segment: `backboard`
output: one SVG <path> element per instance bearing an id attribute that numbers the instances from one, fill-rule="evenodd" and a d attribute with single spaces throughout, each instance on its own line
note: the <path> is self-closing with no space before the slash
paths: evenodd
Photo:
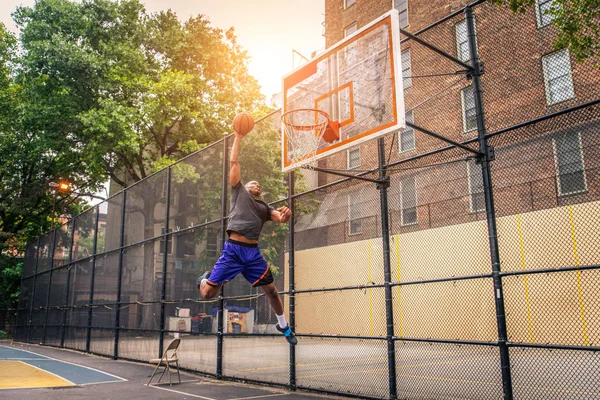
<path id="1" fill-rule="evenodd" d="M 325 112 L 338 128 L 338 139 L 320 139 L 314 157 L 296 154 L 292 154 L 290 139 L 282 122 L 282 170 L 285 172 L 304 166 L 312 160 L 323 158 L 405 127 L 401 61 L 400 50 L 400 36 L 397 10 L 393 9 L 368 25 L 329 48 L 283 78 L 283 116 L 291 110 L 306 109 L 313 109 Z"/>

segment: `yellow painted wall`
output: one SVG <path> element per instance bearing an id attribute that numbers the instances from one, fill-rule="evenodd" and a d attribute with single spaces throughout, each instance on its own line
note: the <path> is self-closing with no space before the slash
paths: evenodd
<path id="1" fill-rule="evenodd" d="M 312 333 L 366 335 L 385 335 L 385 305 L 383 288 L 369 289 L 368 282 L 383 283 L 383 260 L 381 238 L 367 240 L 295 252 L 295 281 L 297 290 L 362 285 L 364 289 L 296 295 L 296 323 L 298 333 Z M 600 341 L 600 294 L 597 286 L 600 281 L 600 271 L 575 271 L 561 273 L 526 275 L 503 278 L 503 283 L 509 338 L 513 342 L 552 343 L 575 345 L 598 345 Z M 498 218 L 497 224 L 502 271 L 515 271 L 600 263 L 600 201 Z M 417 284 L 393 288 L 394 325 L 396 336 L 492 341 L 497 339 L 493 284 L 491 278 L 450 282 Z M 491 270 L 490 255 L 486 221 L 470 223 L 397 235 L 390 237 L 391 272 L 393 281 L 408 282 L 458 276 L 488 274 Z"/>

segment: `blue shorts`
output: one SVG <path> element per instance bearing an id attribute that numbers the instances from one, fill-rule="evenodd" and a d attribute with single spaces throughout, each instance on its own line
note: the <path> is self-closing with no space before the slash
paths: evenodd
<path id="1" fill-rule="evenodd" d="M 266 261 L 260 252 L 258 245 L 245 243 L 229 239 L 225 243 L 222 255 L 220 256 L 207 280 L 207 283 L 214 286 L 222 284 L 231 280 L 241 272 L 244 278 L 254 286 L 262 286 L 273 282 L 273 278 Z"/>

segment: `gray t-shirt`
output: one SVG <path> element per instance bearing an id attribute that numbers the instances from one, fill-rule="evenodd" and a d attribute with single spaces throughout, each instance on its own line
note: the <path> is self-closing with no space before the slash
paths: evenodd
<path id="1" fill-rule="evenodd" d="M 238 182 L 236 186 L 232 187 L 232 192 L 230 202 L 230 213 L 227 228 L 228 235 L 232 230 L 251 240 L 258 240 L 260 233 L 265 222 L 270 220 L 271 212 L 276 210 L 264 202 L 253 198 L 242 183 Z"/>

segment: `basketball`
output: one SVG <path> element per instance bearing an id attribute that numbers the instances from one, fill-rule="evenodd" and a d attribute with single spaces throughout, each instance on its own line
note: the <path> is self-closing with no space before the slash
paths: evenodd
<path id="1" fill-rule="evenodd" d="M 252 117 L 248 112 L 242 112 L 234 117 L 233 124 L 233 130 L 241 135 L 245 135 L 249 133 L 254 127 L 254 121 Z"/>

